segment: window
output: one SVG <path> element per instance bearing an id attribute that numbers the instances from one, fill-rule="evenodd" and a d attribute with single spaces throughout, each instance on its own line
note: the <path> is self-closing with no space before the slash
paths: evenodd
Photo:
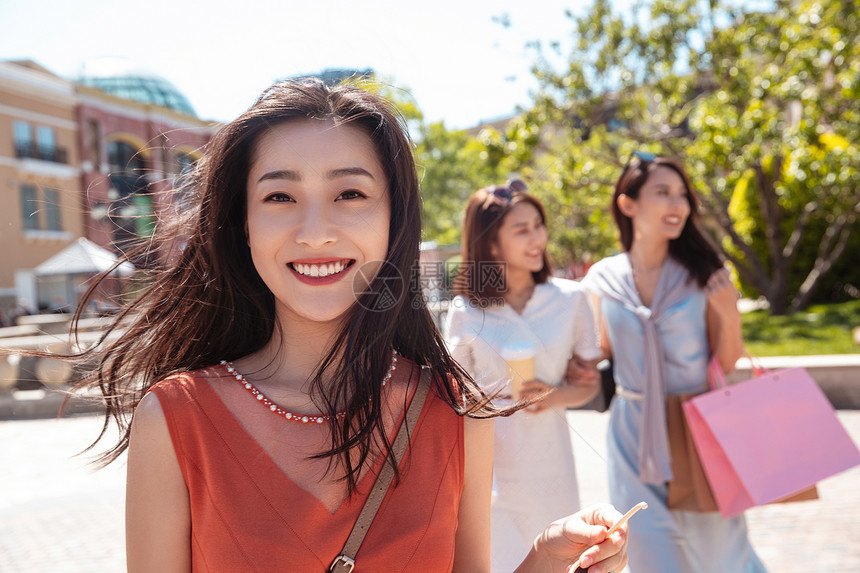
<path id="1" fill-rule="evenodd" d="M 14 139 L 16 151 L 18 157 L 31 157 L 33 154 L 33 144 L 31 127 L 29 123 L 20 121 L 16 121 L 14 124 Z"/>
<path id="2" fill-rule="evenodd" d="M 62 231 L 60 201 L 60 192 L 55 189 L 44 189 L 44 193 L 45 201 L 44 205 L 45 221 L 45 230 L 54 231 Z"/>
<path id="3" fill-rule="evenodd" d="M 22 184 L 20 188 L 21 198 L 21 212 L 24 231 L 39 231 L 62 232 L 61 203 L 61 192 L 56 189 L 43 189 L 31 184 Z"/>
<path id="4" fill-rule="evenodd" d="M 151 236 L 155 228 L 153 213 L 152 198 L 148 195 L 138 195 L 134 197 L 135 215 L 135 230 L 137 235 L 142 237 Z"/>
<path id="5" fill-rule="evenodd" d="M 36 126 L 35 130 L 36 140 L 33 139 L 33 129 L 29 123 L 17 120 L 14 124 L 14 139 L 17 158 L 28 158 L 60 163 L 67 163 L 66 149 L 57 148 L 55 130 L 46 126 Z"/>
<path id="6" fill-rule="evenodd" d="M 182 174 L 186 174 L 193 170 L 195 161 L 195 159 L 191 154 L 180 152 L 176 152 L 176 163 L 178 167 L 178 173 Z"/>
<path id="7" fill-rule="evenodd" d="M 178 175 L 174 178 L 174 206 L 179 213 L 190 208 L 194 199 L 192 180 L 196 160 L 191 154 L 180 152 L 176 152 L 174 163 L 176 167 Z"/>
<path id="8" fill-rule="evenodd" d="M 96 120 L 90 119 L 88 123 L 89 133 L 90 153 L 90 157 L 93 167 L 93 171 L 99 171 L 101 167 L 101 143 L 99 122 Z"/>
<path id="9" fill-rule="evenodd" d="M 37 156 L 41 159 L 49 161 L 56 161 L 57 156 L 56 149 L 55 133 L 52 128 L 44 126 L 37 126 L 36 130 Z"/>
<path id="10" fill-rule="evenodd" d="M 107 144 L 108 165 L 110 170 L 113 175 L 118 175 L 137 178 L 144 174 L 145 164 L 141 153 L 131 145 L 123 141 L 112 141 Z"/>
<path id="11" fill-rule="evenodd" d="M 39 230 L 39 206 L 36 187 L 32 185 L 21 185 L 21 201 L 23 228 L 26 230 Z"/>
<path id="12" fill-rule="evenodd" d="M 158 136 L 159 142 L 161 168 L 163 173 L 166 177 L 171 172 L 170 157 L 170 152 L 168 148 L 168 141 L 165 135 L 162 134 Z"/>

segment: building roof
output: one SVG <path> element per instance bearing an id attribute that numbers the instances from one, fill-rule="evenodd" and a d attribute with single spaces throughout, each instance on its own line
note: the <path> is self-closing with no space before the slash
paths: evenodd
<path id="1" fill-rule="evenodd" d="M 190 116 L 197 117 L 196 113 L 188 100 L 172 83 L 155 73 L 134 64 L 123 58 L 99 58 L 85 63 L 79 78 L 74 81 L 80 85 L 94 88 L 117 97 L 145 104 L 161 106 Z"/>
<path id="2" fill-rule="evenodd" d="M 60 78 L 56 74 L 32 60 L 28 59 L 22 59 L 20 60 L 5 60 L 6 63 L 14 65 L 34 71 L 52 76 L 56 78 Z"/>
<path id="3" fill-rule="evenodd" d="M 107 270 L 117 261 L 117 257 L 109 251 L 97 245 L 88 239 L 81 237 L 55 255 L 51 257 L 34 269 L 34 275 L 38 276 L 61 275 L 97 274 Z M 135 267 L 129 262 L 124 262 L 114 271 L 121 276 L 129 276 L 135 271 Z"/>
<path id="4" fill-rule="evenodd" d="M 322 80 L 326 85 L 333 86 L 337 85 L 345 80 L 352 79 L 371 79 L 374 75 L 373 69 L 369 68 L 361 70 L 357 69 L 335 68 L 328 68 L 318 73 L 300 74 L 290 76 L 286 79 L 294 80 L 298 80 L 310 78 L 316 78 Z"/>
<path id="5" fill-rule="evenodd" d="M 5 91 L 10 91 L 25 97 L 27 101 L 45 101 L 55 105 L 59 104 L 67 111 L 69 120 L 74 117 L 73 109 L 77 101 L 72 83 L 31 60 L 0 60 L 0 90 Z M 70 126 L 69 129 L 76 129 L 76 126 Z"/>

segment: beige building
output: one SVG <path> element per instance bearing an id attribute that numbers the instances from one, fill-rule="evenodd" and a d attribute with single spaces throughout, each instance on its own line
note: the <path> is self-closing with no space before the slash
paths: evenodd
<path id="1" fill-rule="evenodd" d="M 78 132 L 76 113 L 77 101 L 73 85 L 30 61 L 8 62 L 0 62 L 0 309 L 8 313 L 16 306 L 18 297 L 23 297 L 31 305 L 44 307 L 73 301 L 61 301 L 63 293 L 56 293 L 51 300 L 39 300 L 32 270 L 84 234 L 81 206 L 81 183 L 77 148 Z"/>

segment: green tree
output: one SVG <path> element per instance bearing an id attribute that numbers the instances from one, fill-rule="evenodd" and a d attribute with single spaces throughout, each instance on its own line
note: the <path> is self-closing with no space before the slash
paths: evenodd
<path id="1" fill-rule="evenodd" d="M 706 226 L 718 247 L 732 263 L 745 287 L 767 297 L 774 315 L 803 308 L 843 255 L 856 228 L 860 198 L 860 109 L 857 105 L 860 86 L 860 18 L 856 1 L 776 0 L 768 11 L 758 12 L 719 0 L 660 0 L 639 4 L 628 17 L 613 13 L 609 0 L 597 0 L 585 16 L 568 15 L 573 23 L 572 48 L 561 70 L 550 63 L 555 46 L 538 46 L 538 56 L 534 71 L 542 87 L 530 118 L 545 129 L 541 144 L 554 155 L 541 166 L 538 152 L 528 161 L 541 185 L 571 205 L 595 205 L 595 195 L 607 206 L 613 180 L 633 149 L 646 149 L 683 158 L 701 195 Z M 594 249 L 607 251 L 605 228 L 598 229 Z M 592 213 L 594 222 L 607 220 Z"/>
<path id="2" fill-rule="evenodd" d="M 427 122 L 419 105 L 408 88 L 396 85 L 394 79 L 373 77 L 369 79 L 352 80 L 372 92 L 381 95 L 396 106 L 407 123 L 416 143 L 414 151 L 423 200 L 423 239 L 445 245 L 456 244 L 460 241 L 462 219 L 467 199 L 477 189 L 496 182 L 503 158 L 497 158 L 486 134 L 482 133 L 484 143 L 464 130 L 450 130 L 441 122 Z"/>
<path id="3" fill-rule="evenodd" d="M 597 190 L 612 181 L 603 163 L 596 163 L 578 153 L 571 153 L 571 142 L 563 137 L 554 137 L 556 122 L 547 116 L 545 108 L 536 106 L 511 119 L 502 130 L 483 129 L 477 137 L 492 177 L 491 182 L 501 182 L 515 174 L 528 183 L 530 193 L 540 198 L 546 207 L 549 238 L 548 249 L 554 262 L 561 267 L 586 260 L 594 260 L 610 252 L 615 242 L 615 230 L 605 208 L 604 200 Z"/>
<path id="4" fill-rule="evenodd" d="M 423 238 L 443 244 L 453 244 L 460 241 L 463 214 L 468 197 L 477 189 L 498 182 L 499 167 L 492 164 L 486 146 L 463 130 L 448 130 L 442 122 L 420 123 L 417 132 L 418 141 L 415 154 L 421 186 L 424 210 Z"/>
<path id="5" fill-rule="evenodd" d="M 549 139 L 535 155 L 530 165 L 521 167 L 519 171 L 531 186 L 531 192 L 540 198 L 546 207 L 548 231 L 550 239 L 548 248 L 553 260 L 562 267 L 572 263 L 593 261 L 613 253 L 617 247 L 617 231 L 607 208 L 608 200 L 606 190 L 611 189 L 618 170 L 611 157 L 602 155 L 601 149 L 611 135 L 601 126 L 590 134 L 589 140 L 574 143 L 563 137 Z"/>

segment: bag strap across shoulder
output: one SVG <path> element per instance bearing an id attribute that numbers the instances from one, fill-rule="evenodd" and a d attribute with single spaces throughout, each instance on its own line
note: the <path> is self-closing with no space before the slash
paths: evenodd
<path id="1" fill-rule="evenodd" d="M 364 538 L 380 506 L 394 475 L 394 468 L 390 462 L 386 460 L 339 556 L 332 563 L 328 571 L 335 573 L 350 573 L 355 566 L 355 557 Z M 430 388 L 430 372 L 429 368 L 422 367 L 417 388 L 392 446 L 392 452 L 398 464 L 402 458 L 411 434 L 422 408 Z"/>

